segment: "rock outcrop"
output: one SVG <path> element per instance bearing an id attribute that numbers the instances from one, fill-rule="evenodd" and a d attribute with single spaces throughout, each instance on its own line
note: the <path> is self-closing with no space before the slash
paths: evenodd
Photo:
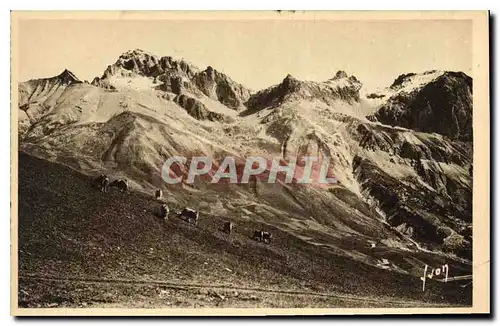
<path id="1" fill-rule="evenodd" d="M 183 94 L 180 94 L 173 99 L 173 101 L 186 110 L 189 115 L 198 120 L 202 120 L 217 121 L 221 122 L 223 121 L 227 121 L 227 117 L 219 113 L 213 112 L 207 109 L 205 105 L 196 99 Z"/>
<path id="2" fill-rule="evenodd" d="M 411 237 L 420 243 L 432 248 L 438 248 L 471 259 L 471 242 L 465 239 L 467 226 L 472 222 L 472 181 L 468 172 L 472 165 L 472 144 L 453 141 L 446 137 L 434 134 L 419 133 L 366 123 L 358 125 L 355 136 L 362 148 L 368 151 L 368 155 L 361 153 L 353 159 L 353 170 L 365 197 L 372 199 L 374 204 L 384 213 L 389 224 L 398 229 L 405 230 L 411 229 Z M 375 159 L 371 152 L 382 154 L 389 158 L 389 161 Z M 455 246 L 448 245 L 449 239 L 454 239 Z M 460 245 L 456 245 L 460 235 L 463 239 Z"/>
<path id="3" fill-rule="evenodd" d="M 231 108 L 237 109 L 242 107 L 250 96 L 250 91 L 241 85 L 235 82 L 230 78 L 224 74 L 216 70 L 209 66 L 206 70 L 198 73 L 193 78 L 194 84 L 207 96 Z"/>

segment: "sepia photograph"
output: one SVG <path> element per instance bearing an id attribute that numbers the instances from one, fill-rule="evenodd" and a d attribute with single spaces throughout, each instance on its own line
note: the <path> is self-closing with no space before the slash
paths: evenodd
<path id="1" fill-rule="evenodd" d="M 11 12 L 11 172 L 11 314 L 16 315 L 207 315 L 464 313 L 489 312 L 490 248 L 489 12 L 485 11 L 397 12 L 274 11 L 34 12 Z"/>

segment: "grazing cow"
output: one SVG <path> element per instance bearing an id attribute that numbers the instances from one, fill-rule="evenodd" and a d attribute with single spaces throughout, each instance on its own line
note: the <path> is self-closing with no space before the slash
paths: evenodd
<path id="1" fill-rule="evenodd" d="M 185 220 L 189 223 L 196 225 L 199 217 L 199 212 L 196 211 L 190 208 L 187 208 L 187 207 L 183 209 L 179 215 L 181 219 Z"/>
<path id="2" fill-rule="evenodd" d="M 108 190 L 109 185 L 110 181 L 109 183 L 109 179 L 106 175 L 101 181 L 101 185 L 100 183 L 101 189 L 100 187 L 101 191 L 101 192 L 106 193 Z"/>
<path id="3" fill-rule="evenodd" d="M 155 198 L 158 200 L 162 198 L 163 194 L 161 189 L 157 189 L 155 193 Z"/>
<path id="4" fill-rule="evenodd" d="M 117 187 L 121 192 L 129 190 L 128 189 L 128 180 L 126 179 L 117 179 L 110 183 L 109 187 Z"/>
<path id="5" fill-rule="evenodd" d="M 101 192 L 107 192 L 109 184 L 109 179 L 105 174 L 101 174 L 101 175 L 97 177 L 92 180 L 92 185 L 93 187 L 97 187 L 99 188 Z"/>
<path id="6" fill-rule="evenodd" d="M 271 243 L 272 237 L 271 233 L 270 233 L 266 231 L 258 230 L 259 231 L 255 231 L 252 238 L 257 241 L 262 242 L 269 244 Z"/>
<path id="7" fill-rule="evenodd" d="M 233 223 L 231 222 L 227 222 L 225 223 L 224 223 L 222 231 L 228 234 L 231 234 L 233 226 Z"/>
<path id="8" fill-rule="evenodd" d="M 254 231 L 253 237 L 252 238 L 257 241 L 262 242 L 263 235 L 263 231 L 259 230 L 260 231 Z"/>
<path id="9" fill-rule="evenodd" d="M 160 211 L 160 216 L 166 220 L 168 219 L 169 209 L 169 208 L 166 204 L 162 204 Z"/>
<path id="10" fill-rule="evenodd" d="M 92 187 L 100 187 L 102 180 L 107 176 L 103 174 L 102 174 L 96 177 L 91 177 L 91 183 Z"/>
<path id="11" fill-rule="evenodd" d="M 263 234 L 262 241 L 265 243 L 270 244 L 272 239 L 272 234 L 268 232 L 264 231 Z"/>

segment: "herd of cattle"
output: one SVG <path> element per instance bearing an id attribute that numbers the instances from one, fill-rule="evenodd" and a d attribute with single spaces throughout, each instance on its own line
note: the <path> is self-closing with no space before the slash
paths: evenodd
<path id="1" fill-rule="evenodd" d="M 128 180 L 126 179 L 117 179 L 111 182 L 108 176 L 101 174 L 101 175 L 93 179 L 92 185 L 99 187 L 102 193 L 107 193 L 110 187 L 115 187 L 122 192 L 127 191 L 129 187 Z M 193 225 L 197 225 L 199 217 L 199 211 L 186 207 L 176 214 L 179 218 Z M 251 238 L 262 243 L 270 244 L 272 239 L 272 234 L 269 232 L 261 230 L 256 230 Z M 167 220 L 170 214 L 170 210 L 167 204 L 163 203 L 160 208 L 160 217 Z M 220 230 L 228 234 L 232 234 L 234 224 L 232 222 L 225 222 Z M 162 199 L 163 193 L 161 189 L 157 189 L 155 192 L 155 198 L 158 200 Z"/>

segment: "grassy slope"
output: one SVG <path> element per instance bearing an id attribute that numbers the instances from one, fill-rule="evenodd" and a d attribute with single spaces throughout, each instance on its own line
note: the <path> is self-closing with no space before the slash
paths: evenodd
<path id="1" fill-rule="evenodd" d="M 150 280 L 180 283 L 281 290 L 297 290 L 366 297 L 384 300 L 403 300 L 409 305 L 420 305 L 419 301 L 436 304 L 471 304 L 471 287 L 461 287 L 456 283 L 443 284 L 429 281 L 425 292 L 421 292 L 421 283 L 418 278 L 376 268 L 335 254 L 326 247 L 312 245 L 281 229 L 269 226 L 276 240 L 272 245 L 264 245 L 249 239 L 253 231 L 262 225 L 252 220 L 239 220 L 234 235 L 228 236 L 217 230 L 226 218 L 202 214 L 198 227 L 193 227 L 174 217 L 165 222 L 154 215 L 159 203 L 144 194 L 112 192 L 104 195 L 90 187 L 88 177 L 66 167 L 20 153 L 19 168 L 19 273 L 25 276 L 48 276 L 56 278 Z M 210 301 L 214 294 L 208 290 L 195 292 L 184 289 L 167 289 L 159 285 L 108 285 L 79 282 L 67 282 L 36 281 L 20 278 L 20 305 L 27 306 L 57 302 L 72 306 L 78 306 L 87 301 L 92 304 L 161 306 L 201 304 L 193 299 L 199 294 L 206 305 L 220 305 L 221 298 Z M 259 292 L 251 299 L 224 300 L 226 306 L 257 306 L 276 301 L 278 306 L 300 306 L 304 304 L 318 306 L 377 306 L 371 300 L 359 301 L 355 304 L 338 299 L 322 301 L 307 299 L 299 300 L 285 294 L 263 294 Z M 275 295 L 280 299 L 268 299 Z"/>

